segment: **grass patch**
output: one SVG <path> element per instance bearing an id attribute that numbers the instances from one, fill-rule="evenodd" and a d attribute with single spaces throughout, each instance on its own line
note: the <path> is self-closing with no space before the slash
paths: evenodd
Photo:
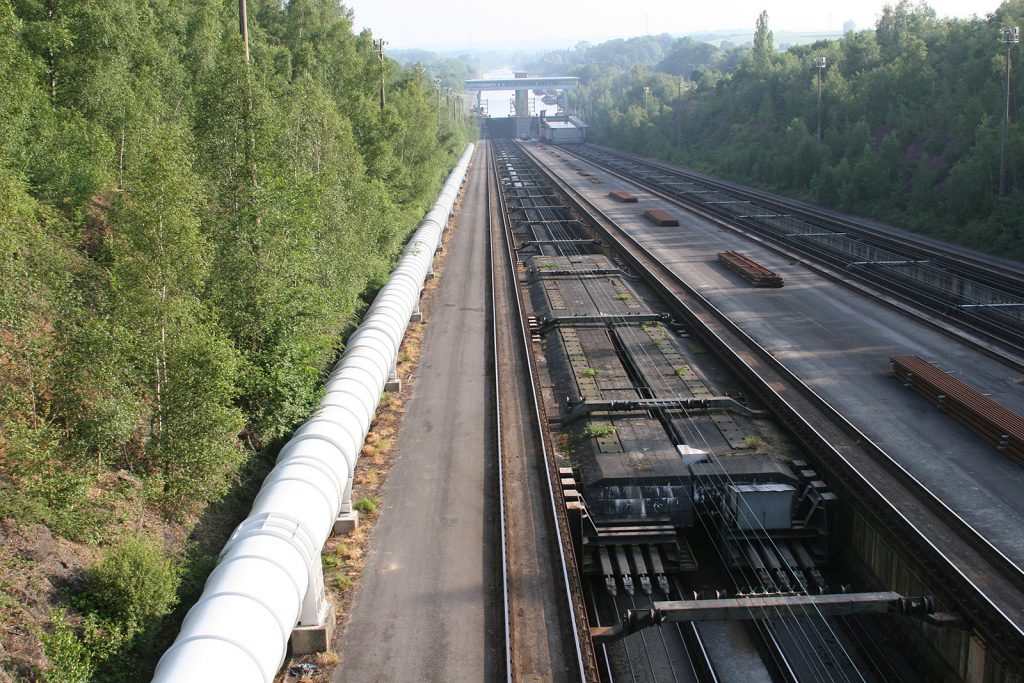
<path id="1" fill-rule="evenodd" d="M 375 498 L 367 497 L 368 498 L 363 498 L 357 501 L 353 504 L 353 508 L 362 514 L 374 516 L 378 513 L 378 502 Z"/>
<path id="2" fill-rule="evenodd" d="M 333 588 L 339 591 L 344 591 L 351 587 L 355 580 L 350 576 L 343 572 L 339 572 L 331 576 L 330 582 Z"/>
<path id="3" fill-rule="evenodd" d="M 336 569 L 342 566 L 346 558 L 347 548 L 344 543 L 340 543 L 333 550 L 323 553 L 322 558 L 322 564 L 325 569 Z"/>
<path id="4" fill-rule="evenodd" d="M 606 423 L 595 423 L 590 425 L 589 425 L 583 430 L 582 435 L 585 438 L 601 438 L 610 436 L 616 434 L 616 429 L 613 425 Z"/>
<path id="5" fill-rule="evenodd" d="M 537 268 L 541 270 L 547 270 L 555 268 L 555 264 L 550 262 L 543 262 L 536 265 Z"/>
<path id="6" fill-rule="evenodd" d="M 632 299 L 631 295 L 627 293 L 621 293 L 613 296 L 612 299 L 620 301 L 628 301 Z"/>
<path id="7" fill-rule="evenodd" d="M 754 435 L 746 435 L 743 439 L 744 446 L 756 450 L 766 450 L 768 445 L 766 441 L 762 437 Z"/>
<path id="8" fill-rule="evenodd" d="M 680 377 L 681 377 L 689 373 L 691 369 L 689 365 L 684 365 L 675 369 L 675 374 Z"/>
<path id="9" fill-rule="evenodd" d="M 376 468 L 369 468 L 369 469 L 357 477 L 355 482 L 359 485 L 363 485 L 375 487 L 379 484 L 380 474 Z"/>
<path id="10" fill-rule="evenodd" d="M 589 377 L 591 378 L 596 377 L 599 373 L 599 371 L 593 368 L 589 367 L 582 370 L 581 375 L 585 377 Z"/>

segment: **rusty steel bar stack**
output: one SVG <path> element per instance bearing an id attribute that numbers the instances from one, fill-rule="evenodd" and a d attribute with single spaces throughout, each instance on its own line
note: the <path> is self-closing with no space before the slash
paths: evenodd
<path id="1" fill-rule="evenodd" d="M 890 358 L 894 374 L 905 383 L 991 444 L 1024 465 L 1024 418 L 1006 407 L 919 357 L 910 355 L 898 355 Z"/>
<path id="2" fill-rule="evenodd" d="M 756 287 L 771 287 L 778 288 L 784 285 L 783 278 L 776 273 L 741 253 L 734 251 L 725 251 L 718 254 L 719 260 Z"/>
<path id="3" fill-rule="evenodd" d="M 637 203 L 638 201 L 637 197 L 629 193 L 622 191 L 610 191 L 607 195 L 616 201 L 624 203 Z"/>
<path id="4" fill-rule="evenodd" d="M 660 209 L 650 209 L 645 211 L 643 215 L 650 220 L 656 225 L 661 226 L 678 226 L 679 224 L 678 219 Z"/>

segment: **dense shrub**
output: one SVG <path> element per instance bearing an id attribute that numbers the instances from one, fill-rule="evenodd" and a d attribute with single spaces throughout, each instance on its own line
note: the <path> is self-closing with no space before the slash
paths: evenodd
<path id="1" fill-rule="evenodd" d="M 369 32 L 353 33 L 351 11 L 332 0 L 249 3 L 250 61 L 244 59 L 234 3 L 101 0 L 54 2 L 0 2 L 0 416 L 0 515 L 47 524 L 57 535 L 102 546 L 125 536 L 113 526 L 126 510 L 156 513 L 190 525 L 220 499 L 264 447 L 284 437 L 316 405 L 320 383 L 363 305 L 362 295 L 383 278 L 473 130 L 466 120 L 439 110 L 433 86 L 423 74 L 384 60 L 388 106 L 379 107 L 380 66 Z M 88 574 L 86 592 L 72 601 L 81 614 L 56 615 L 44 642 L 52 662 L 50 680 L 142 680 L 156 659 L 144 644 L 174 604 L 180 556 L 166 557 L 159 543 L 134 537 L 112 548 Z"/>
<path id="2" fill-rule="evenodd" d="M 1008 197 L 998 198 L 1005 55 L 997 38 L 996 27 L 1019 25 L 1024 19 L 1024 1 L 1007 0 L 985 18 L 940 19 L 926 3 L 902 1 L 883 7 L 876 28 L 775 52 L 765 14 L 759 18 L 752 46 L 716 47 L 682 37 L 669 46 L 661 59 L 637 49 L 644 40 L 618 41 L 562 53 L 560 62 L 544 57 L 537 67 L 578 74 L 582 84 L 577 98 L 591 126 L 587 133 L 592 141 L 663 159 L 888 222 L 1011 258 L 1024 259 L 1017 199 L 1024 190 L 1024 133 L 1016 97 L 1024 85 L 1021 53 L 1015 45 L 1011 51 L 1011 111 L 1008 146 Z M 818 142 L 816 56 L 827 59 L 822 85 L 822 143 Z M 646 42 L 656 46 L 662 37 L 647 37 Z"/>
<path id="3" fill-rule="evenodd" d="M 176 601 L 179 576 L 174 564 L 162 549 L 144 537 L 132 536 L 109 550 L 100 561 L 87 571 L 85 590 L 78 603 L 82 611 L 95 614 L 110 623 L 116 624 L 129 633 L 137 632 L 154 620 L 169 613 Z"/>

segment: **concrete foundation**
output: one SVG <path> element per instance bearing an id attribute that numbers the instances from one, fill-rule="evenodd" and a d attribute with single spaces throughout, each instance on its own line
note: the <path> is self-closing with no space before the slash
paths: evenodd
<path id="1" fill-rule="evenodd" d="M 359 520 L 359 512 L 354 510 L 350 512 L 339 514 L 334 523 L 332 532 L 336 535 L 345 535 L 350 533 L 358 528 Z"/>
<path id="2" fill-rule="evenodd" d="M 289 642 L 292 655 L 298 655 L 325 652 L 329 649 L 335 632 L 336 624 L 336 610 L 333 603 L 324 601 L 325 606 L 320 616 L 318 625 L 312 626 L 298 626 L 293 629 Z"/>
<path id="3" fill-rule="evenodd" d="M 936 628 L 924 620 L 895 617 L 889 622 L 903 649 L 920 667 L 925 680 L 971 683 L 1013 683 L 1020 681 L 1024 666 L 1019 662 L 1008 661 L 992 650 L 979 633 L 969 628 Z M 847 540 L 842 549 L 841 564 L 860 575 L 864 584 L 900 592 L 904 595 L 934 595 L 943 605 L 956 611 L 955 596 L 944 595 L 941 584 L 927 584 L 917 558 L 910 556 L 883 531 L 879 531 L 863 516 L 851 511 L 837 530 L 839 537 Z M 970 620 L 970 614 L 961 614 Z"/>

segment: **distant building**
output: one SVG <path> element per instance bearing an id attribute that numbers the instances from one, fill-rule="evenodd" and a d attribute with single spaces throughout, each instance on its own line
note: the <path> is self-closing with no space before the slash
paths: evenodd
<path id="1" fill-rule="evenodd" d="M 570 115 L 564 115 L 548 117 L 542 114 L 540 118 L 540 137 L 543 141 L 553 144 L 580 144 L 586 142 L 586 134 L 587 124 L 577 117 Z"/>

